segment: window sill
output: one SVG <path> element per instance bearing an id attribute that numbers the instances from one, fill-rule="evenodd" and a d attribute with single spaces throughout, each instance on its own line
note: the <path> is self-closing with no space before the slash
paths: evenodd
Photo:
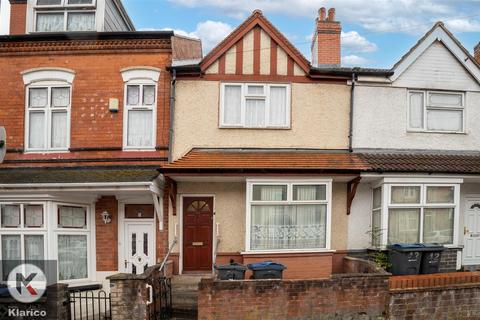
<path id="1" fill-rule="evenodd" d="M 226 129 L 233 130 L 231 129 L 246 130 L 268 130 L 266 131 L 273 130 L 290 130 L 293 128 L 289 127 L 247 127 L 229 126 L 219 126 L 219 129 Z"/>
<path id="2" fill-rule="evenodd" d="M 245 251 L 240 253 L 240 254 L 245 255 L 255 255 L 274 254 L 289 254 L 316 253 L 331 253 L 336 252 L 336 250 L 326 249 L 310 249 L 308 250 L 283 250 L 263 251 Z"/>
<path id="3" fill-rule="evenodd" d="M 407 134 L 410 133 L 429 134 L 440 134 L 459 135 L 467 135 L 467 133 L 465 132 L 444 131 L 437 131 L 419 130 L 407 130 Z"/>
<path id="4" fill-rule="evenodd" d="M 127 152 L 152 152 L 157 151 L 155 147 L 136 148 L 132 147 L 123 147 L 122 151 Z"/>
<path id="5" fill-rule="evenodd" d="M 70 283 L 67 290 L 71 292 L 74 291 L 83 291 L 100 290 L 103 288 L 103 284 L 100 282 L 81 282 L 77 283 Z"/>
<path id="6" fill-rule="evenodd" d="M 24 154 L 66 154 L 71 152 L 67 149 L 68 150 L 26 150 L 25 149 Z"/>

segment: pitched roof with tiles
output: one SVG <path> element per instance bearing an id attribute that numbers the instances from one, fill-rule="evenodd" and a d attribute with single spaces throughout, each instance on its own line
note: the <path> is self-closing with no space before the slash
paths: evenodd
<path id="1" fill-rule="evenodd" d="M 480 154 L 464 153 L 459 153 L 455 154 L 426 152 L 424 153 L 413 152 L 409 153 L 363 153 L 358 155 L 371 167 L 370 171 L 385 172 L 398 172 L 431 173 L 446 173 L 469 174 L 480 174 Z"/>
<path id="2" fill-rule="evenodd" d="M 57 168 L 29 168 L 25 169 L 21 168 L 3 169 L 0 170 L 0 184 L 6 185 L 15 184 L 57 184 L 59 183 L 67 185 L 73 183 L 113 183 L 136 182 L 149 182 L 155 179 L 159 174 L 155 167 L 140 167 L 97 167 Z"/>
<path id="3" fill-rule="evenodd" d="M 165 165 L 161 170 L 163 172 L 198 171 L 204 170 L 211 171 L 231 171 L 240 170 L 247 171 L 251 170 L 254 171 L 261 170 L 265 171 L 276 170 L 291 170 L 296 171 L 310 170 L 327 171 L 331 172 L 336 171 L 361 171 L 369 169 L 367 164 L 357 155 L 346 152 L 303 150 L 293 150 L 289 151 L 283 150 L 216 149 L 215 149 L 193 149 L 182 158 L 170 164 Z"/>

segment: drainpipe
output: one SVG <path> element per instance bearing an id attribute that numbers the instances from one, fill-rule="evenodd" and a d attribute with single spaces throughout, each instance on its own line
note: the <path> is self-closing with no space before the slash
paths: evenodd
<path id="1" fill-rule="evenodd" d="M 355 87 L 357 75 L 354 73 L 352 73 L 351 95 L 350 104 L 349 128 L 349 137 L 348 135 L 349 141 L 348 143 L 349 147 L 349 152 L 353 152 L 353 119 L 354 105 L 355 91 Z"/>
<path id="2" fill-rule="evenodd" d="M 170 110 L 169 115 L 170 113 L 169 130 L 169 137 L 168 156 L 168 162 L 171 163 L 173 159 L 172 158 L 173 141 L 174 137 L 174 112 L 176 89 L 176 69 L 173 69 L 172 72 L 171 88 L 170 97 Z"/>

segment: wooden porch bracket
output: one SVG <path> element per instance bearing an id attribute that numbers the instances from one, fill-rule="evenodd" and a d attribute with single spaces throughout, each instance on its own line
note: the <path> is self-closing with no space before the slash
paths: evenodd
<path id="1" fill-rule="evenodd" d="M 176 215 L 176 208 L 177 188 L 177 184 L 174 180 L 167 176 L 165 178 L 165 183 L 168 188 L 168 192 L 169 198 L 172 204 L 173 214 L 175 217 Z"/>
<path id="2" fill-rule="evenodd" d="M 351 206 L 356 194 L 357 188 L 361 180 L 361 177 L 359 176 L 355 178 L 347 183 L 347 215 L 350 215 L 351 211 Z"/>

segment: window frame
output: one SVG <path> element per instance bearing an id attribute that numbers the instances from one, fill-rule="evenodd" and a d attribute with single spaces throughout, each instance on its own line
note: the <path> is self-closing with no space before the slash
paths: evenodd
<path id="1" fill-rule="evenodd" d="M 33 32 L 38 33 L 46 33 L 67 32 L 92 32 L 96 31 L 97 19 L 97 14 L 95 10 L 87 10 L 75 9 L 73 10 L 35 10 L 34 15 Z M 72 13 L 93 13 L 94 17 L 94 29 L 92 30 L 80 31 L 68 30 L 68 15 Z M 62 12 L 63 16 L 63 26 L 62 30 L 56 31 L 38 31 L 37 26 L 38 14 L 57 14 Z M 57 8 L 62 8 L 61 6 Z"/>
<path id="2" fill-rule="evenodd" d="M 54 212 L 59 212 L 59 206 L 72 207 L 81 207 L 85 209 L 86 219 L 86 224 L 84 228 L 66 228 L 60 226 L 59 215 L 55 215 L 52 231 L 51 237 L 55 240 L 52 245 L 53 247 L 54 258 L 57 262 L 57 280 L 61 283 L 69 283 L 84 282 L 90 280 L 94 276 L 95 270 L 93 270 L 92 254 L 96 251 L 92 248 L 92 241 L 94 241 L 92 234 L 93 233 L 91 224 L 95 222 L 91 216 L 91 208 L 89 205 L 83 204 L 63 202 L 54 202 L 52 210 Z M 60 235 L 72 236 L 79 235 L 86 236 L 87 240 L 87 278 L 67 280 L 59 280 L 59 274 L 60 271 L 58 266 L 59 262 L 58 254 L 59 252 L 58 248 L 59 244 L 58 239 Z"/>
<path id="3" fill-rule="evenodd" d="M 246 185 L 246 224 L 245 253 L 258 254 L 268 253 L 309 252 L 327 252 L 331 250 L 331 219 L 332 197 L 332 179 L 314 179 L 310 180 L 306 179 L 291 180 L 279 179 L 255 179 L 247 178 Z M 315 205 L 320 204 L 326 205 L 326 217 L 325 222 L 326 226 L 325 235 L 325 248 L 290 249 L 259 250 L 251 248 L 251 227 L 252 205 L 307 205 L 309 204 Z M 253 201 L 253 185 L 287 185 L 287 200 L 279 201 Z M 326 196 L 325 200 L 299 201 L 293 200 L 293 185 L 325 185 L 326 191 Z"/>
<path id="4" fill-rule="evenodd" d="M 466 96 L 465 92 L 459 91 L 447 91 L 433 90 L 411 89 L 407 89 L 407 132 L 433 133 L 450 134 L 466 134 Z M 429 110 L 462 111 L 462 130 L 458 131 L 446 130 L 432 130 L 428 129 L 428 117 L 427 115 Z M 411 127 L 410 118 L 410 99 L 411 93 L 419 93 L 423 94 L 423 124 L 422 128 L 415 128 Z M 462 106 L 446 106 L 430 105 L 430 94 L 440 94 L 461 95 L 462 99 Z"/>
<path id="5" fill-rule="evenodd" d="M 44 256 L 46 260 L 56 260 L 58 264 L 58 235 L 85 235 L 87 238 L 87 278 L 68 280 L 58 280 L 59 270 L 57 265 L 57 279 L 59 283 L 80 283 L 93 280 L 95 276 L 95 266 L 96 262 L 93 254 L 95 253 L 95 215 L 94 205 L 90 203 L 63 202 L 58 200 L 20 201 L 0 200 L 0 205 L 21 205 L 21 227 L 17 228 L 1 228 L 1 214 L 0 217 L 0 261 L 3 255 L 1 243 L 1 237 L 4 235 L 15 235 L 21 237 L 21 258 L 25 259 L 25 252 L 24 235 L 40 235 L 44 237 Z M 83 207 L 86 211 L 86 227 L 82 229 L 74 228 L 62 228 L 58 226 L 58 216 L 52 213 L 58 212 L 58 206 Z M 28 205 L 39 205 L 43 206 L 43 227 L 37 228 L 26 227 L 24 221 L 24 207 Z"/>
<path id="6" fill-rule="evenodd" d="M 128 151 L 156 151 L 157 129 L 157 119 L 158 97 L 158 82 L 151 79 L 130 79 L 124 83 L 124 102 L 123 104 L 124 108 L 123 117 L 123 150 Z M 129 114 L 130 111 L 152 111 L 152 134 L 151 138 L 152 144 L 148 146 L 128 146 L 128 136 Z M 134 106 L 128 104 L 128 86 L 136 86 L 137 84 L 140 88 L 139 93 L 139 104 Z M 144 86 L 154 86 L 155 98 L 154 104 L 148 105 L 143 104 L 143 98 Z"/>
<path id="7" fill-rule="evenodd" d="M 44 81 L 40 82 L 37 82 L 27 85 L 25 90 L 25 127 L 24 148 L 26 153 L 49 153 L 68 152 L 70 147 L 71 131 L 71 119 L 72 97 L 73 90 L 71 83 L 60 81 Z M 34 89 L 37 88 L 47 88 L 47 105 L 43 108 L 38 108 L 38 110 L 43 110 L 45 117 L 44 121 L 45 127 L 44 138 L 45 144 L 44 148 L 30 148 L 30 89 Z M 66 146 L 57 148 L 51 147 L 52 142 L 51 139 L 52 128 L 51 123 L 52 114 L 59 111 L 66 111 L 67 130 L 66 137 Z M 69 103 L 67 107 L 52 107 L 51 94 L 53 88 L 69 88 Z"/>
<path id="8" fill-rule="evenodd" d="M 34 8 L 38 9 L 57 8 L 61 8 L 80 7 L 82 8 L 89 7 L 87 8 L 96 7 L 96 0 L 90 0 L 93 2 L 90 4 L 69 4 L 68 1 L 70 0 L 61 0 L 60 3 L 61 4 L 53 5 L 40 5 L 38 4 L 38 0 L 35 0 L 34 4 Z"/>
<path id="9" fill-rule="evenodd" d="M 423 243 L 424 239 L 424 213 L 425 209 L 435 208 L 440 209 L 453 209 L 453 226 L 452 243 L 443 244 L 447 247 L 453 247 L 457 245 L 459 240 L 458 237 L 459 217 L 460 195 L 460 184 L 456 183 L 441 183 L 427 182 L 423 183 L 419 182 L 407 182 L 403 183 L 397 182 L 395 183 L 387 183 L 382 185 L 382 201 L 381 224 L 383 233 L 381 237 L 380 245 L 385 248 L 388 244 L 390 216 L 389 211 L 391 209 L 419 209 L 419 233 L 418 238 L 420 243 Z M 417 204 L 400 204 L 392 203 L 392 187 L 411 187 L 420 186 L 420 202 Z M 426 200 L 428 187 L 452 187 L 453 189 L 454 198 L 452 203 L 427 203 Z M 371 220 L 373 221 L 373 208 Z"/>
<path id="10" fill-rule="evenodd" d="M 291 83 L 270 83 L 248 82 L 222 82 L 220 85 L 219 128 L 244 129 L 291 129 Z M 241 112 L 240 123 L 236 124 L 229 124 L 225 123 L 225 86 L 241 86 Z M 270 111 L 270 89 L 274 87 L 286 88 L 286 108 L 285 112 L 286 114 L 285 125 L 269 125 Z M 247 126 L 245 122 L 246 104 L 246 99 L 254 99 L 265 100 L 265 122 L 263 126 Z M 256 94 L 248 94 L 248 86 L 264 86 L 264 95 Z"/>

